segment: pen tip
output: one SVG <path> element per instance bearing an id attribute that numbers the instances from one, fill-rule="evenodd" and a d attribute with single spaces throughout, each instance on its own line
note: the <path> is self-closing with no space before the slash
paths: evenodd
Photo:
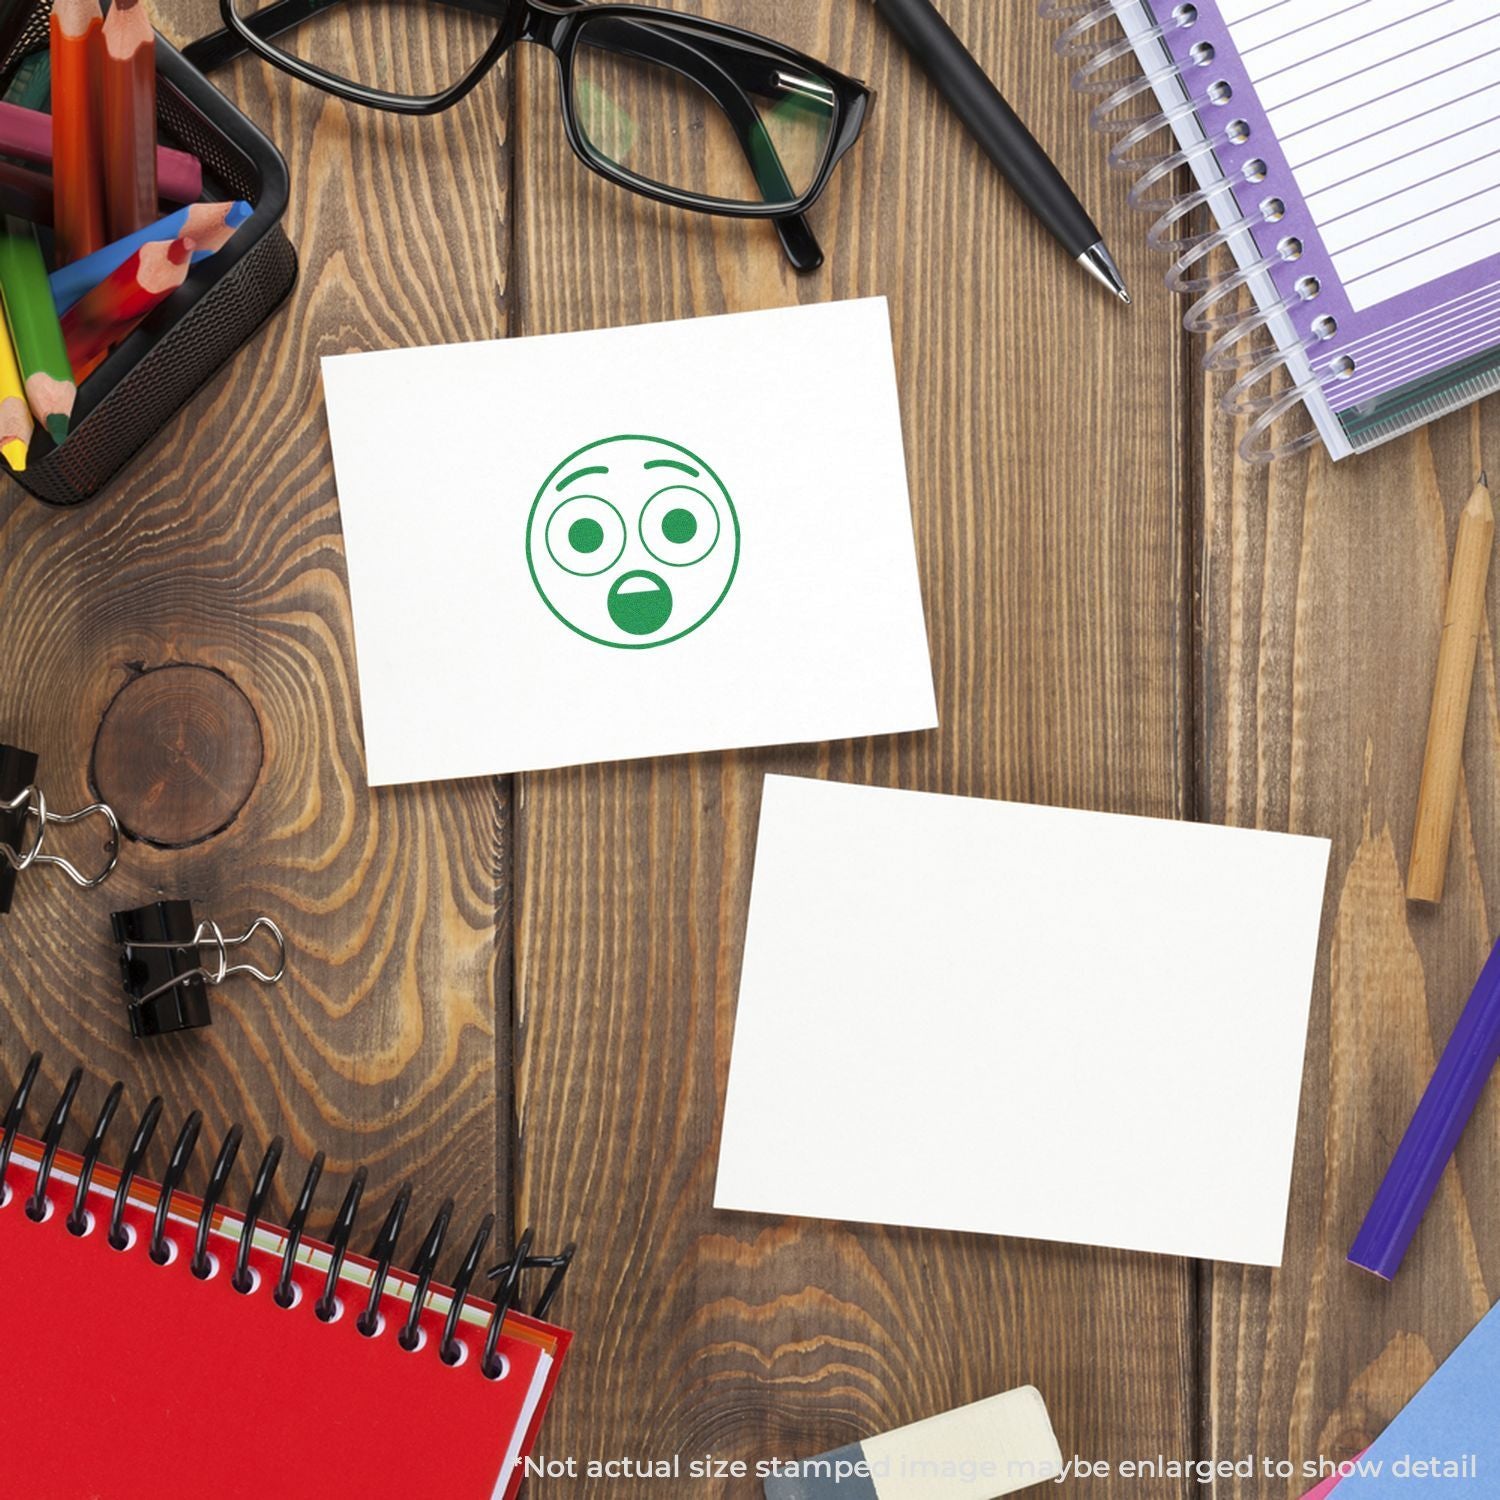
<path id="1" fill-rule="evenodd" d="M 1078 257 L 1078 262 L 1085 271 L 1123 302 L 1130 303 L 1130 298 L 1121 275 L 1106 246 L 1101 242 L 1096 243 Z"/>

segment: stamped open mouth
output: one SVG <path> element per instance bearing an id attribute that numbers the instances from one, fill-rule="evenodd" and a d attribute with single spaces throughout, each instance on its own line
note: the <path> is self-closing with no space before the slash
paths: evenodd
<path id="1" fill-rule="evenodd" d="M 670 588 L 661 576 L 646 570 L 633 570 L 620 576 L 610 589 L 607 602 L 610 618 L 619 629 L 631 635 L 644 636 L 657 632 L 667 623 L 672 611 L 673 601 Z"/>

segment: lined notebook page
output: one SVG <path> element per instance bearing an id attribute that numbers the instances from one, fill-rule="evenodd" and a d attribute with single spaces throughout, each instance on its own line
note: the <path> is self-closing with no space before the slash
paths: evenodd
<path id="1" fill-rule="evenodd" d="M 1354 309 L 1361 310 L 1473 264 L 1500 249 L 1500 0 L 1220 0 L 1220 9 Z"/>

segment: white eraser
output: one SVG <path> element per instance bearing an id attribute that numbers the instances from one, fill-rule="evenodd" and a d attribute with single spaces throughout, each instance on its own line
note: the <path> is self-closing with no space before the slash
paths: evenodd
<path id="1" fill-rule="evenodd" d="M 1062 1455 L 1043 1400 L 1036 1388 L 1026 1386 L 814 1458 L 783 1465 L 763 1483 L 767 1500 L 996 1500 L 1034 1484 L 1055 1480 L 1062 1473 Z"/>
<path id="2" fill-rule="evenodd" d="M 1062 1454 L 1039 1390 L 1028 1385 L 865 1441 L 861 1445 L 869 1464 L 878 1500 L 996 1500 L 1033 1484 L 1055 1479 L 1062 1471 Z"/>

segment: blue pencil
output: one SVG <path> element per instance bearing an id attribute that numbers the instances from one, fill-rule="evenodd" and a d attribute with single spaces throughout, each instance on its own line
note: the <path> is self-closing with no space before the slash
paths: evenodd
<path id="1" fill-rule="evenodd" d="M 1497 943 L 1480 976 L 1349 1253 L 1350 1262 L 1389 1281 L 1395 1275 L 1500 1056 L 1500 947 Z"/>
<path id="2" fill-rule="evenodd" d="M 227 203 L 189 205 L 52 273 L 49 279 L 57 311 L 60 316 L 147 243 L 174 240 L 186 233 L 192 236 L 199 248 L 193 255 L 194 264 L 212 255 L 251 214 L 251 205 L 243 200 Z"/>

